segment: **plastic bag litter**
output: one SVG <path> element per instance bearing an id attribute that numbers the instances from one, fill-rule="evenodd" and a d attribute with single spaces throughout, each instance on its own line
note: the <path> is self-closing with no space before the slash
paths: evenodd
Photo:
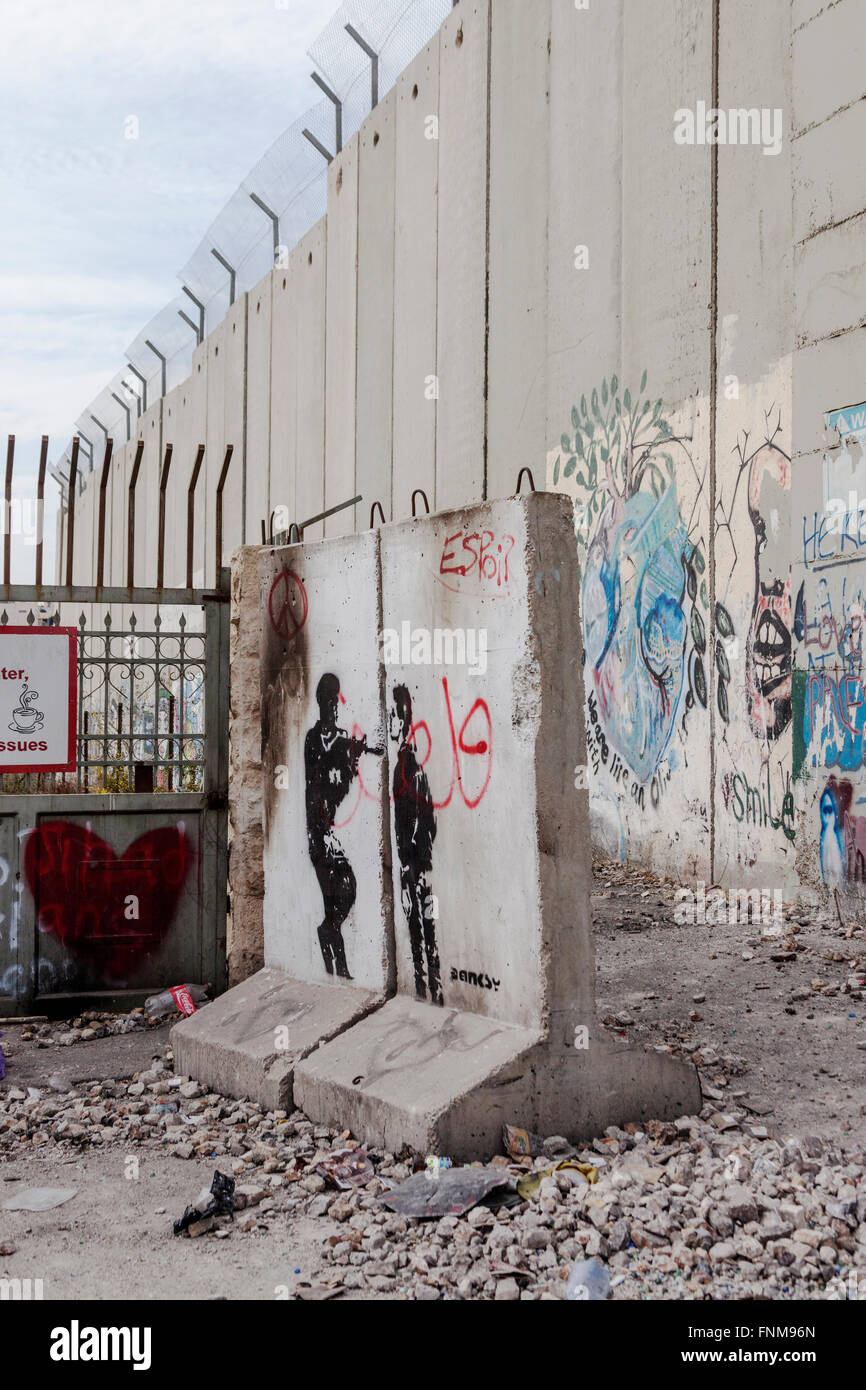
<path id="1" fill-rule="evenodd" d="M 69 1189 L 43 1187 L 25 1189 L 6 1199 L 2 1204 L 4 1210 L 21 1210 L 35 1212 L 44 1212 L 64 1204 L 77 1195 L 77 1189 Z"/>
<path id="2" fill-rule="evenodd" d="M 526 1157 L 533 1158 L 541 1156 L 544 1152 L 542 1139 L 524 1129 L 505 1125 L 503 1129 L 503 1140 L 505 1151 L 511 1157 L 517 1159 Z"/>
<path id="3" fill-rule="evenodd" d="M 363 1151 L 356 1151 L 338 1160 L 333 1160 L 319 1164 L 315 1170 L 331 1186 L 339 1190 L 345 1191 L 364 1186 L 375 1178 L 375 1169 L 367 1153 Z"/>
<path id="4" fill-rule="evenodd" d="M 461 1216 L 493 1195 L 505 1202 L 510 1200 L 514 1192 L 514 1180 L 508 1173 L 496 1168 L 479 1166 L 440 1170 L 437 1175 L 425 1172 L 417 1174 L 381 1196 L 379 1202 L 399 1215 L 430 1219 L 434 1219 L 449 1215 Z M 490 1200 L 487 1205 L 499 1204 Z"/>
<path id="5" fill-rule="evenodd" d="M 175 1235 L 186 1233 L 193 1224 L 221 1215 L 234 1216 L 234 1199 L 235 1179 L 215 1170 L 210 1190 L 205 1189 L 193 1205 L 187 1206 L 182 1216 L 173 1223 L 173 1231 Z"/>
<path id="6" fill-rule="evenodd" d="M 567 1286 L 565 1297 L 566 1301 L 605 1301 L 610 1297 L 611 1289 L 610 1275 L 606 1267 L 595 1259 L 578 1261 L 573 1267 Z"/>
<path id="7" fill-rule="evenodd" d="M 527 1174 L 520 1178 L 517 1183 L 517 1191 L 524 1200 L 530 1200 L 537 1191 L 542 1181 L 560 1171 L 567 1170 L 576 1170 L 584 1176 L 590 1185 L 596 1185 L 598 1178 L 598 1171 L 593 1165 L 582 1164 L 572 1160 L 565 1160 L 544 1170 Z"/>

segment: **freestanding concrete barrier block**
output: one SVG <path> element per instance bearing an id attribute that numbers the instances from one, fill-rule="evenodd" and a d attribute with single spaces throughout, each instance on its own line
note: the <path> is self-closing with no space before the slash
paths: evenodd
<path id="1" fill-rule="evenodd" d="M 379 537 L 373 532 L 367 536 L 258 554 L 261 648 L 261 683 L 265 969 L 179 1025 L 172 1032 L 176 1067 L 224 1093 L 253 1097 L 270 1109 L 291 1107 L 293 1074 L 298 1061 L 382 1004 L 395 985 L 386 785 L 385 734 L 379 656 Z M 249 566 L 248 550 L 239 559 Z"/>
<path id="2" fill-rule="evenodd" d="M 503 1122 L 582 1139 L 614 1123 L 694 1112 L 702 1104 L 696 1070 L 666 1055 L 616 1044 L 595 1021 L 595 967 L 590 912 L 591 854 L 589 832 L 577 570 L 571 503 L 554 495 L 534 495 L 386 528 L 381 532 L 382 648 L 389 733 L 389 779 L 398 997 L 298 1064 L 295 1073 L 295 1101 L 316 1121 L 348 1127 L 371 1144 L 470 1158 L 498 1151 Z"/>

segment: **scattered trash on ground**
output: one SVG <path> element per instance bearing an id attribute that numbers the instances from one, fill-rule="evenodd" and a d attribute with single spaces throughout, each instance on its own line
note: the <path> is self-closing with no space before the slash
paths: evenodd
<path id="1" fill-rule="evenodd" d="M 178 1012 L 186 1016 L 190 1016 L 197 1011 L 197 1005 L 208 1000 L 207 988 L 193 984 L 183 984 L 146 998 L 144 1008 L 146 1016 L 150 1019 L 157 1019 L 169 1016 Z"/>
<path id="2" fill-rule="evenodd" d="M 475 1166 L 417 1174 L 381 1196 L 378 1201 L 399 1215 L 430 1219 L 463 1215 L 503 1188 L 506 1195 L 514 1192 L 514 1179 L 500 1168 Z"/>
<path id="3" fill-rule="evenodd" d="M 342 1191 L 349 1191 L 356 1187 L 364 1187 L 376 1177 L 374 1167 L 366 1152 L 359 1150 L 318 1165 L 315 1171 L 321 1175 L 330 1186 Z"/>
<path id="4" fill-rule="evenodd" d="M 234 1200 L 235 1180 L 216 1169 L 210 1189 L 203 1189 L 195 1203 L 186 1208 L 181 1218 L 175 1221 L 173 1225 L 174 1235 L 187 1234 L 192 1237 L 205 1234 L 215 1227 L 217 1216 L 234 1216 Z"/>
<path id="5" fill-rule="evenodd" d="M 606 1301 L 611 1295 L 611 1281 L 608 1269 L 595 1258 L 575 1263 L 568 1281 L 565 1296 L 566 1301 Z"/>
<path id="6" fill-rule="evenodd" d="M 77 1195 L 77 1189 L 65 1188 L 52 1188 L 45 1187 L 26 1189 L 4 1200 L 1 1206 L 7 1210 L 21 1210 L 33 1212 L 44 1212 L 64 1204 Z"/>
<path id="7" fill-rule="evenodd" d="M 574 1171 L 581 1175 L 589 1185 L 595 1185 L 598 1179 L 597 1169 L 591 1165 L 570 1160 L 566 1160 L 545 1169 L 525 1175 L 517 1181 L 517 1192 L 523 1200 L 530 1201 L 540 1187 L 543 1179 L 553 1177 L 557 1172 Z"/>
<path id="8" fill-rule="evenodd" d="M 503 1141 L 505 1152 L 515 1159 L 540 1157 L 544 1151 L 542 1139 L 526 1130 L 506 1125 L 503 1129 Z"/>

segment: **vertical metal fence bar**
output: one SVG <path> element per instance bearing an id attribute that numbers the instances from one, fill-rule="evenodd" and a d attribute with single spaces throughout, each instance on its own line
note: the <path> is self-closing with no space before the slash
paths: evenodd
<path id="1" fill-rule="evenodd" d="M 134 612 L 130 617 L 129 624 L 131 631 L 131 635 L 125 639 L 128 643 L 129 663 L 128 669 L 129 673 L 128 709 L 129 713 L 129 735 L 127 752 L 128 756 L 127 778 L 130 789 L 134 786 L 134 740 L 136 717 L 134 697 L 134 668 L 133 663 L 136 650 L 136 638 L 135 631 L 137 622 Z"/>
<path id="2" fill-rule="evenodd" d="M 105 662 L 103 670 L 103 682 L 102 757 L 103 765 L 100 771 L 99 786 L 105 791 L 108 772 L 110 711 L 110 694 L 109 679 L 111 667 L 112 643 L 111 621 L 110 612 L 106 614 L 104 640 L 104 654 Z M 119 784 L 114 790 L 122 790 Z"/>
<path id="3" fill-rule="evenodd" d="M 15 436 L 10 434 L 7 441 L 7 448 L 5 478 L 4 552 L 4 583 L 8 585 L 11 581 L 11 546 L 12 524 L 11 508 L 12 504 L 12 486 L 15 446 Z"/>
<path id="4" fill-rule="evenodd" d="M 80 441 L 76 435 L 73 439 L 70 466 L 68 490 L 68 507 L 66 537 L 66 584 L 71 587 L 73 583 L 74 535 L 78 464 Z"/>
<path id="5" fill-rule="evenodd" d="M 85 616 L 83 612 L 80 617 L 77 649 L 78 653 L 78 721 L 79 729 L 77 779 L 78 790 L 82 790 L 82 771 L 86 764 L 86 738 L 88 731 L 88 721 L 84 706 L 83 693 L 85 642 L 84 630 L 85 622 Z"/>
<path id="6" fill-rule="evenodd" d="M 42 436 L 37 484 L 37 538 L 35 564 L 35 583 L 38 588 L 42 583 L 43 557 L 44 518 L 44 488 L 49 442 L 49 435 Z"/>

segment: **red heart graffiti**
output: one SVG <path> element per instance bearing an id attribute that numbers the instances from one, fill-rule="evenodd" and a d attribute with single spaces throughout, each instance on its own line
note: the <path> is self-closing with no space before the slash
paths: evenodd
<path id="1" fill-rule="evenodd" d="M 158 952 L 174 919 L 180 893 L 194 857 L 194 848 L 180 827 L 162 827 L 140 836 L 119 859 L 112 847 L 82 825 L 61 821 L 43 823 L 28 837 L 24 857 L 24 876 L 35 901 L 40 930 L 55 937 L 68 952 L 97 970 L 105 983 L 116 985 L 134 976 L 148 957 Z"/>

